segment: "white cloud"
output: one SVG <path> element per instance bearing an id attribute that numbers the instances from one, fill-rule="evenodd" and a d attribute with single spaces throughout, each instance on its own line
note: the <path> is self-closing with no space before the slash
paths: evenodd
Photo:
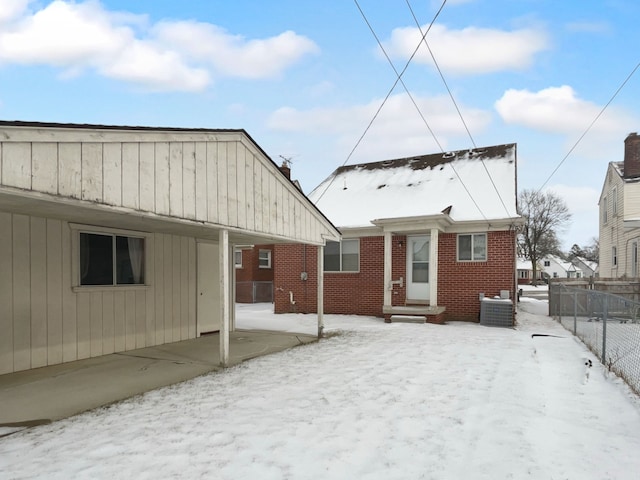
<path id="1" fill-rule="evenodd" d="M 363 157 L 369 160 L 373 158 L 390 158 L 435 151 L 439 150 L 438 142 L 445 151 L 452 138 L 460 138 L 466 135 L 464 127 L 448 96 L 426 97 L 413 96 L 438 141 L 436 142 L 408 96 L 404 94 L 390 96 L 358 148 L 358 157 Z M 336 135 L 343 151 L 351 150 L 364 131 L 382 102 L 382 99 L 375 99 L 367 104 L 344 107 L 317 108 L 304 111 L 288 107 L 281 108 L 274 112 L 268 121 L 268 126 L 274 130 L 312 134 Z M 487 127 L 491 119 L 490 113 L 480 110 L 459 106 L 464 114 L 465 121 L 472 133 L 478 133 Z"/>
<path id="2" fill-rule="evenodd" d="M 167 22 L 149 26 L 147 17 L 123 12 L 108 11 L 98 0 L 90 0 L 80 3 L 64 0 L 55 0 L 45 7 L 32 13 L 26 13 L 27 0 L 11 0 L 0 8 L 0 21 L 10 19 L 0 31 L 0 63 L 37 64 L 63 68 L 63 76 L 76 75 L 87 69 L 91 69 L 105 76 L 137 84 L 153 90 L 172 90 L 195 91 L 204 89 L 210 84 L 214 75 L 238 76 L 248 78 L 262 78 L 275 76 L 318 48 L 311 40 L 289 31 L 267 39 L 249 40 L 229 34 L 214 25 L 192 22 Z"/>
<path id="3" fill-rule="evenodd" d="M 0 24 L 4 23 L 17 17 L 24 13 L 28 5 L 32 0 L 3 0 L 0 3 Z"/>
<path id="4" fill-rule="evenodd" d="M 532 64 L 534 55 L 548 48 L 547 34 L 543 30 L 525 29 L 509 31 L 471 27 L 458 30 L 452 30 L 443 25 L 434 24 L 426 37 L 428 43 L 439 65 L 446 73 L 469 74 L 480 74 L 493 72 L 525 69 Z M 416 26 L 394 29 L 389 40 L 383 43 L 386 51 L 393 58 L 408 59 L 422 38 L 420 31 Z M 413 61 L 419 63 L 432 65 L 433 61 L 423 42 Z M 421 28 L 424 33 L 428 29 L 426 25 Z"/>
<path id="5" fill-rule="evenodd" d="M 541 132 L 565 135 L 567 150 L 580 140 L 576 151 L 587 157 L 614 160 L 611 156 L 612 152 L 616 152 L 630 125 L 637 125 L 639 120 L 622 109 L 610 105 L 598 119 L 603 107 L 594 103 L 580 98 L 570 86 L 565 85 L 560 87 L 549 87 L 537 92 L 509 89 L 495 104 L 495 108 L 505 123 L 527 127 Z M 591 124 L 597 117 L 596 121 L 590 129 Z"/>
<path id="6" fill-rule="evenodd" d="M 154 30 L 159 40 L 178 49 L 195 59 L 215 66 L 217 70 L 227 75 L 248 78 L 262 78 L 275 76 L 304 56 L 318 51 L 318 47 L 310 40 L 291 31 L 287 31 L 267 39 L 248 40 L 238 35 L 231 35 L 217 26 L 200 22 L 164 22 L 157 25 Z"/>

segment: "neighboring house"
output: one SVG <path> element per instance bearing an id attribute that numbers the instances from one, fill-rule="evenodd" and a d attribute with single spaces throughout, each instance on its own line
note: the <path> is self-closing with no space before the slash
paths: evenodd
<path id="1" fill-rule="evenodd" d="M 222 365 L 228 361 L 228 333 L 233 327 L 233 245 L 302 242 L 306 248 L 322 250 L 326 240 L 339 241 L 339 232 L 282 172 L 244 130 L 189 129 L 60 124 L 0 121 L 0 333 L 0 374 L 8 373 L 192 338 L 219 329 Z"/>
<path id="2" fill-rule="evenodd" d="M 635 133 L 631 133 L 625 138 L 624 157 L 623 162 L 609 162 L 599 201 L 600 216 L 599 227 L 599 278 L 639 278 L 638 257 L 638 246 L 640 242 L 640 137 Z"/>
<path id="3" fill-rule="evenodd" d="M 582 277 L 589 278 L 594 278 L 598 276 L 598 264 L 578 256 L 573 258 L 572 262 L 578 270 L 582 272 Z"/>
<path id="4" fill-rule="evenodd" d="M 461 320 L 478 321 L 481 295 L 492 297 L 506 294 L 513 300 L 516 289 L 516 229 L 522 222 L 516 208 L 516 144 L 509 144 L 471 150 L 465 150 L 340 167 L 308 196 L 342 232 L 342 242 L 328 242 L 319 262 L 314 251 L 303 246 L 275 245 L 275 312 L 312 312 L 316 310 L 315 280 L 319 263 L 324 269 L 324 308 L 327 313 L 372 315 L 386 318 L 398 314 L 426 315 L 430 321 Z"/>
<path id="5" fill-rule="evenodd" d="M 274 244 L 267 245 L 244 246 L 236 247 L 235 253 L 236 281 L 236 302 L 243 303 L 273 302 L 273 254 Z"/>
<path id="6" fill-rule="evenodd" d="M 516 266 L 516 276 L 518 284 L 531 284 L 533 281 L 533 266 L 531 261 L 518 256 Z M 544 281 L 544 272 L 540 265 L 538 265 L 536 271 L 536 276 L 538 281 Z"/>
<path id="7" fill-rule="evenodd" d="M 582 271 L 578 269 L 575 265 L 570 262 L 564 260 L 557 256 L 550 255 L 543 258 L 541 262 L 542 269 L 548 278 L 581 278 L 582 274 Z"/>

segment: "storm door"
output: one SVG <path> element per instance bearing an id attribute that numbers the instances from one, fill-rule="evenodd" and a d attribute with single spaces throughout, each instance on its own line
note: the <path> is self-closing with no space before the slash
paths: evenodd
<path id="1" fill-rule="evenodd" d="M 429 268 L 430 236 L 407 236 L 407 300 L 425 301 L 429 300 Z"/>

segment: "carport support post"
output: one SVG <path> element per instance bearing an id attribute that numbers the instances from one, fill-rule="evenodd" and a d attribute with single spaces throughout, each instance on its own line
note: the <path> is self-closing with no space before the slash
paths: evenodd
<path id="1" fill-rule="evenodd" d="M 383 274 L 384 289 L 383 298 L 383 306 L 392 306 L 392 290 L 393 288 L 391 283 L 392 279 L 392 232 L 388 231 L 384 231 Z"/>
<path id="2" fill-rule="evenodd" d="M 324 282 L 324 245 L 319 245 L 317 249 L 317 305 L 318 339 L 322 338 L 324 327 L 323 316 L 324 302 L 323 304 Z"/>
<path id="3" fill-rule="evenodd" d="M 220 344 L 219 350 L 220 352 L 220 365 L 224 367 L 228 366 L 229 362 L 229 335 L 230 313 L 230 307 L 229 302 L 230 296 L 229 239 L 229 231 L 223 228 L 219 233 L 220 293 L 220 308 L 221 322 L 219 338 Z"/>

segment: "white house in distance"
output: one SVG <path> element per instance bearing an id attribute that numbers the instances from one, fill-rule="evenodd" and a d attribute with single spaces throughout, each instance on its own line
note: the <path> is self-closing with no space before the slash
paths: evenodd
<path id="1" fill-rule="evenodd" d="M 604 278 L 635 278 L 639 277 L 638 264 L 638 246 L 640 242 L 640 137 L 635 133 L 631 133 L 625 138 L 624 158 L 622 162 L 609 162 L 599 201 L 600 216 L 599 227 L 599 277 Z"/>
<path id="2" fill-rule="evenodd" d="M 286 176 L 244 130 L 225 130 L 108 126 L 1 121 L 0 126 L 0 354 L 0 374 L 194 338 L 206 332 L 220 331 L 221 364 L 228 362 L 229 330 L 233 328 L 233 245 L 276 243 L 302 243 L 318 247 L 320 259 L 326 240 L 339 241 L 340 233 Z M 321 306 L 323 282 L 319 275 L 317 293 Z M 320 331 L 323 311 L 319 307 L 318 318 Z"/>
<path id="3" fill-rule="evenodd" d="M 541 261 L 541 265 L 544 272 L 548 278 L 582 278 L 582 271 L 570 262 L 568 262 L 556 256 L 550 255 L 545 257 Z"/>

